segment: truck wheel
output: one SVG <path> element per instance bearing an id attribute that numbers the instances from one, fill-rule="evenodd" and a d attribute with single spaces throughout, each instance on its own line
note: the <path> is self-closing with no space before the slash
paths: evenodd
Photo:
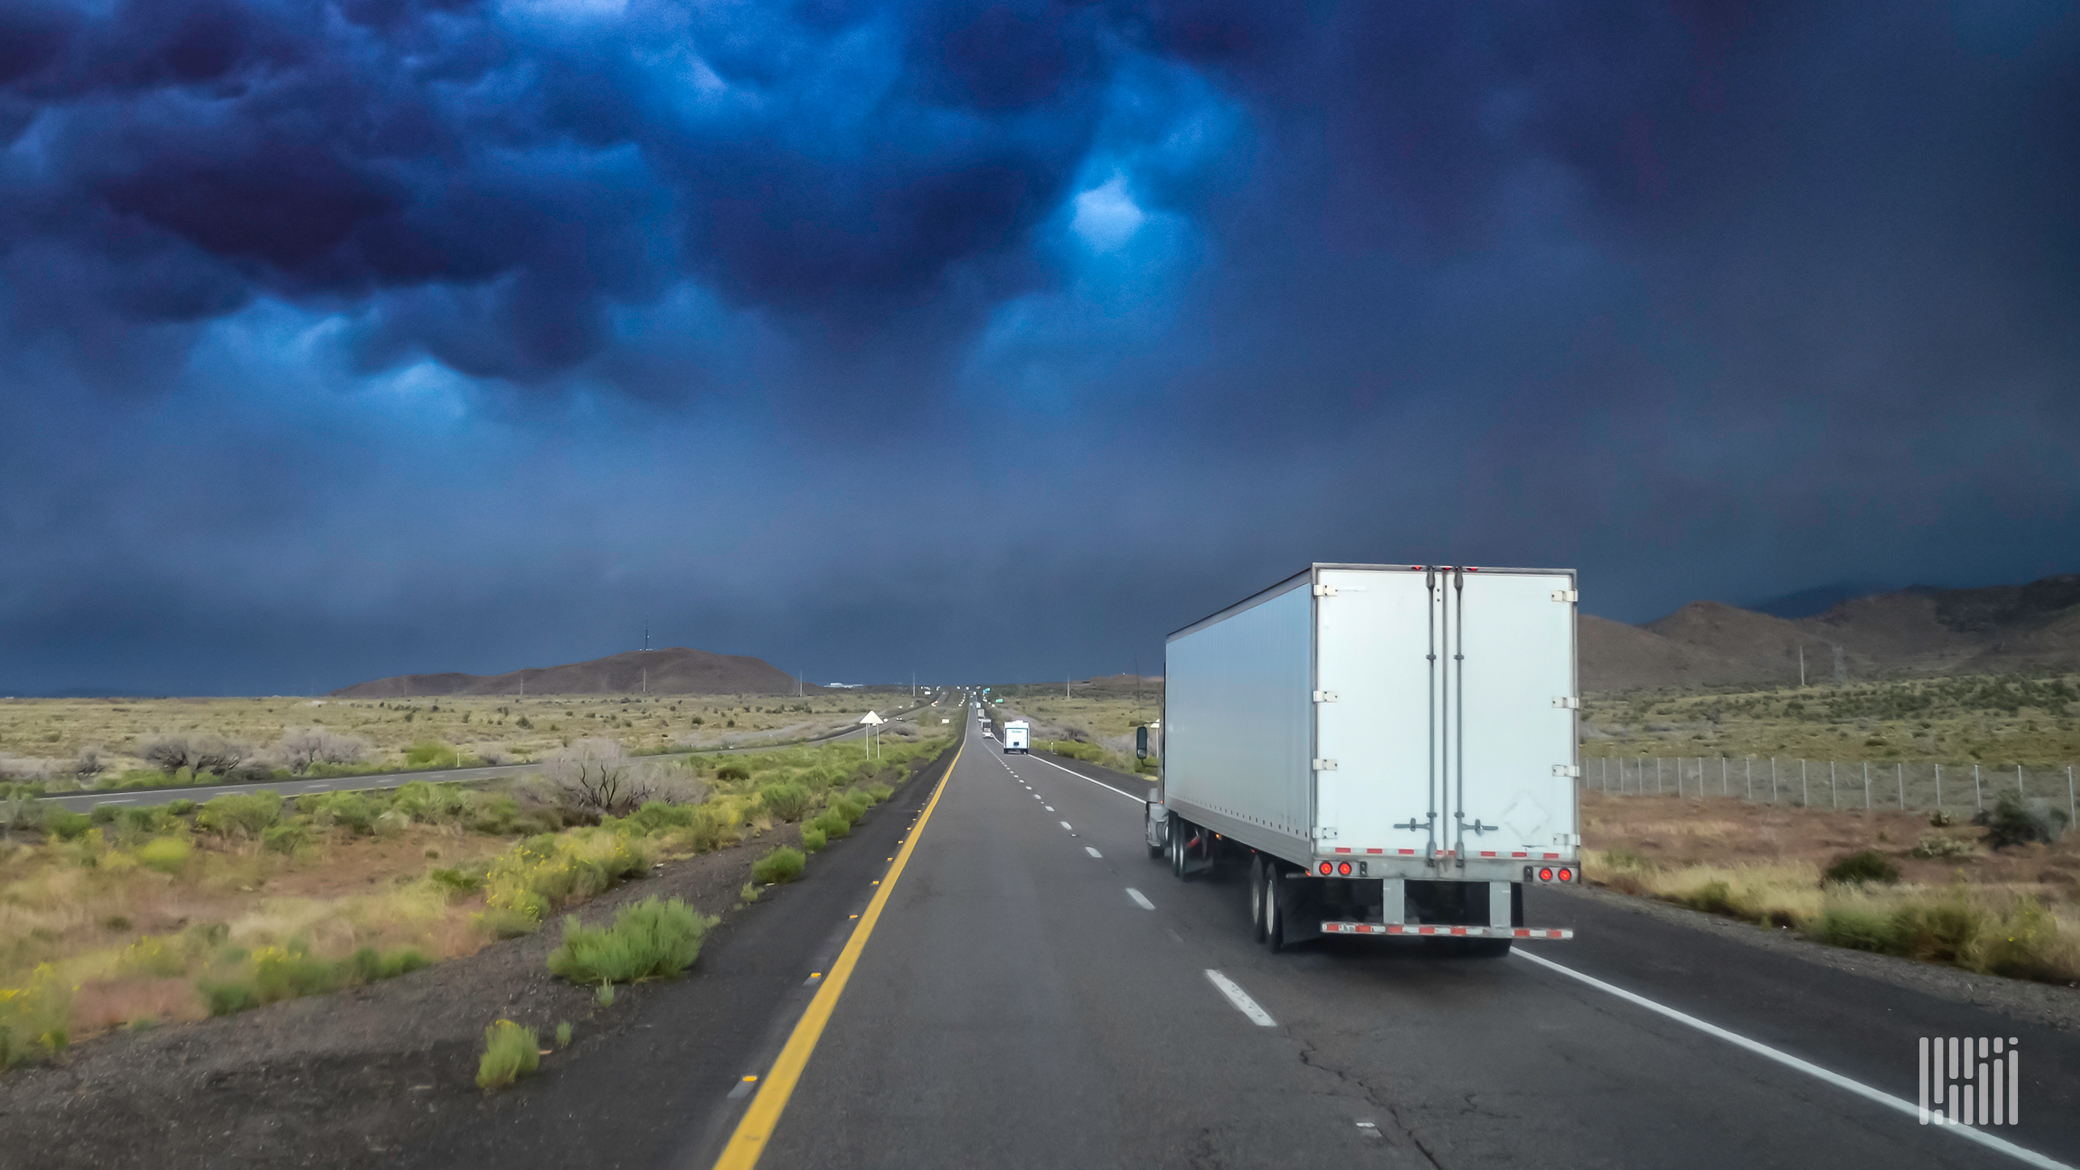
<path id="1" fill-rule="evenodd" d="M 1173 876 L 1182 879 L 1183 871 L 1181 854 L 1184 831 L 1181 821 L 1173 816 L 1168 823 L 1165 842 L 1168 859 Z"/>
<path id="2" fill-rule="evenodd" d="M 1262 896 L 1264 905 L 1262 928 L 1260 939 L 1271 952 L 1276 953 L 1284 950 L 1285 916 L 1280 905 L 1283 884 L 1275 864 L 1265 866 L 1266 871 L 1259 885 L 1263 892 Z"/>
<path id="3" fill-rule="evenodd" d="M 1260 855 L 1252 858 L 1249 885 L 1252 935 L 1255 941 L 1262 943 L 1266 941 L 1265 908 L 1267 899 L 1265 886 L 1266 868 Z"/>

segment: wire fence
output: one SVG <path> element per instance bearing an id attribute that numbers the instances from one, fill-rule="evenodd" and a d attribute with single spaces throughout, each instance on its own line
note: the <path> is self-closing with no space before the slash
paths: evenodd
<path id="1" fill-rule="evenodd" d="M 2024 799 L 2067 800 L 2068 824 L 2080 823 L 2074 766 L 2051 768 L 1961 766 L 1922 762 L 1849 762 L 1783 757 L 1638 757 L 1598 757 L 1583 761 L 1583 788 L 1612 795 L 1660 795 L 1737 798 L 1745 801 L 1842 810 L 1891 809 L 1926 811 L 1978 812 L 1993 804 L 2003 792 L 2012 791 Z"/>

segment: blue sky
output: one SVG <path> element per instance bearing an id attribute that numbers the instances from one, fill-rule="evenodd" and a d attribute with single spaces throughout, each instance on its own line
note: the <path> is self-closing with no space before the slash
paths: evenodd
<path id="1" fill-rule="evenodd" d="M 660 642 L 751 654 L 822 679 L 1015 679 L 1155 668 L 1163 633 L 1316 559 L 1579 566 L 1587 610 L 1642 621 L 1697 597 L 1749 602 L 1835 581 L 1977 585 L 2080 568 L 2080 7 L 2073 3 L 852 3 L 665 3 L 658 0 L 0 3 L 0 694 L 99 686 L 177 693 L 300 693 L 407 670 L 503 670 L 632 648 L 647 616 Z"/>

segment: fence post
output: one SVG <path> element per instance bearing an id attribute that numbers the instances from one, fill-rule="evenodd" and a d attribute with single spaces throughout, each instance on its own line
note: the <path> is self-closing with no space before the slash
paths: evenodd
<path id="1" fill-rule="evenodd" d="M 1810 801 L 1807 761 L 1801 757 L 1802 807 L 1810 808 Z"/>
<path id="2" fill-rule="evenodd" d="M 1657 795 L 1664 795 L 1664 788 L 1662 774 L 1662 761 L 1659 756 L 1654 757 L 1656 765 Z"/>
<path id="3" fill-rule="evenodd" d="M 2024 789 L 2023 774 L 2022 766 L 2018 763 L 2017 770 L 2018 796 L 2026 800 L 2026 793 Z"/>
<path id="4" fill-rule="evenodd" d="M 1722 798 L 1729 795 L 1727 775 L 1727 769 L 1728 759 L 1722 755 Z"/>
<path id="5" fill-rule="evenodd" d="M 2074 771 L 2073 766 L 2069 765 L 2068 771 L 2069 785 L 2069 825 L 2073 825 L 2080 818 L 2076 818 L 2075 813 L 2080 810 L 2076 808 L 2075 800 Z"/>
<path id="6" fill-rule="evenodd" d="M 1747 795 L 1747 801 L 1752 804 L 1754 796 L 1752 757 L 1746 757 L 1745 764 Z"/>
<path id="7" fill-rule="evenodd" d="M 1836 789 L 1836 767 L 1835 762 L 1830 760 L 1830 783 L 1831 801 L 1835 811 L 1839 809 L 1838 793 Z"/>
<path id="8" fill-rule="evenodd" d="M 1983 811 L 1983 798 L 1980 774 L 1980 765 L 1974 764 L 1973 770 L 1975 797 L 1975 811 Z"/>
<path id="9" fill-rule="evenodd" d="M 1771 756 L 1771 786 L 1772 804 L 1779 803 L 1777 758 Z"/>
<path id="10" fill-rule="evenodd" d="M 1866 800 L 1866 811 L 1870 811 L 1871 807 L 1869 770 L 1868 761 L 1863 762 L 1863 775 Z"/>
<path id="11" fill-rule="evenodd" d="M 1906 808 L 1904 797 L 1903 770 L 1903 762 L 1896 762 L 1896 783 L 1898 791 L 1899 805 L 1903 812 Z"/>
<path id="12" fill-rule="evenodd" d="M 1941 776 L 1940 763 L 1936 762 L 1934 768 L 1936 811 L 1940 813 L 1943 808 L 1941 785 Z"/>

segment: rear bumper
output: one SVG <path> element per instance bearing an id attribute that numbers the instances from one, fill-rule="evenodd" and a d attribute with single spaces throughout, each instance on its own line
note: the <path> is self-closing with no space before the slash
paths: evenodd
<path id="1" fill-rule="evenodd" d="M 1320 925 L 1323 934 L 1376 935 L 1416 937 L 1539 939 L 1573 939 L 1573 929 L 1479 926 L 1382 924 L 1346 921 L 1325 921 Z"/>

